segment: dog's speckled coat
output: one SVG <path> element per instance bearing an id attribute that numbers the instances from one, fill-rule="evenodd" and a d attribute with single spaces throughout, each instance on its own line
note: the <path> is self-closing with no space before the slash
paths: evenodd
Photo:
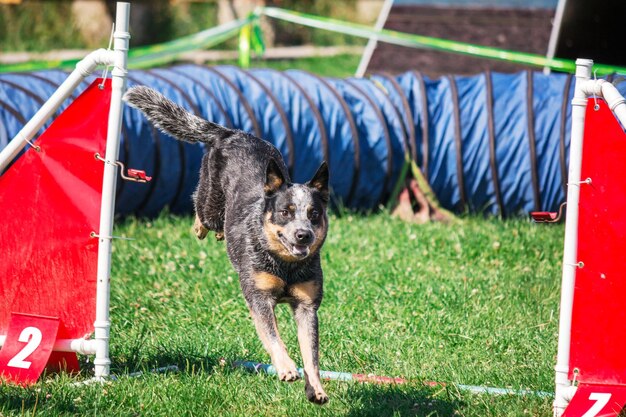
<path id="1" fill-rule="evenodd" d="M 217 239 L 225 239 L 228 256 L 239 275 L 241 287 L 259 336 L 268 352 L 281 380 L 292 381 L 299 377 L 294 361 L 290 358 L 278 332 L 274 310 L 277 303 L 286 302 L 291 306 L 297 325 L 297 333 L 305 371 L 305 392 L 310 401 L 321 404 L 329 401 L 320 381 L 318 362 L 318 322 L 317 311 L 323 298 L 323 279 L 319 251 L 325 239 L 328 227 L 327 206 L 329 197 L 327 164 L 323 163 L 310 181 L 305 184 L 291 184 L 285 164 L 278 150 L 269 143 L 252 135 L 220 126 L 193 115 L 155 91 L 145 87 L 135 87 L 128 90 L 124 98 L 128 104 L 141 110 L 154 125 L 166 133 L 180 140 L 207 144 L 208 151 L 203 157 L 199 182 L 194 198 L 196 216 L 194 230 L 198 238 L 203 239 L 209 231 L 215 231 Z"/>

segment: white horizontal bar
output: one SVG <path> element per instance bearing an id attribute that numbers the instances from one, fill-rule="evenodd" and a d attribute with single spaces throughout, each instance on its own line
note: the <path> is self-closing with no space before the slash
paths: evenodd
<path id="1" fill-rule="evenodd" d="M 66 352 L 74 352 L 85 355 L 94 355 L 96 350 L 95 345 L 95 340 L 89 339 L 57 339 L 54 344 L 53 351 Z M 0 347 L 2 347 L 6 340 L 6 335 L 0 335 Z"/>

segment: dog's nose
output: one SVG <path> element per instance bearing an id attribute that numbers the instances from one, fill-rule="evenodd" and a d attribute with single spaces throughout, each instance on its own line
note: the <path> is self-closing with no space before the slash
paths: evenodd
<path id="1" fill-rule="evenodd" d="M 312 242 L 313 238 L 313 233 L 309 230 L 304 229 L 300 229 L 295 232 L 295 236 L 298 244 L 308 244 Z"/>

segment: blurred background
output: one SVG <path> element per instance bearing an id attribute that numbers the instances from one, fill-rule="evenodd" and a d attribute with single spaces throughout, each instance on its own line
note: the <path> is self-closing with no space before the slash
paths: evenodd
<path id="1" fill-rule="evenodd" d="M 0 0 L 0 65 L 31 60 L 70 59 L 83 57 L 85 52 L 108 44 L 115 8 L 115 0 Z M 363 23 L 370 24 L 376 19 L 383 3 L 379 0 L 332 0 L 310 1 L 283 0 L 273 1 L 219 0 L 132 0 L 131 27 L 131 47 L 161 43 L 198 32 L 245 16 L 259 6 L 274 6 Z M 320 55 L 340 55 L 352 62 L 361 53 L 365 40 L 326 31 L 312 29 L 283 22 L 264 18 L 262 24 L 264 41 L 269 51 L 266 58 L 280 58 L 289 59 Z M 236 37 L 207 50 L 181 56 L 181 60 L 199 63 L 215 63 L 237 59 L 237 41 Z"/>
<path id="2" fill-rule="evenodd" d="M 233 0 L 132 0 L 131 27 L 133 45 L 137 46 L 162 42 L 197 32 L 246 15 L 258 6 L 274 6 L 371 24 L 375 20 L 382 5 L 382 0 L 338 0 L 305 1 L 289 0 L 267 1 Z M 2 51 L 45 51 L 50 49 L 85 48 L 89 49 L 107 44 L 115 7 L 115 0 L 0 0 L 0 47 Z M 266 34 L 268 45 L 297 45 L 311 43 L 322 45 L 354 43 L 354 40 L 323 31 L 315 31 L 292 25 L 280 25 L 273 22 L 271 28 L 276 30 L 277 38 L 270 33 Z"/>
<path id="3" fill-rule="evenodd" d="M 552 36 L 555 56 L 563 58 L 589 57 L 598 62 L 617 65 L 626 65 L 626 52 L 610 40 L 621 38 L 621 21 L 626 15 L 626 2 L 619 0 L 604 0 L 598 3 L 587 0 L 560 0 L 535 0 L 395 0 L 383 27 L 398 31 L 542 55 L 547 55 Z M 84 56 L 84 51 L 107 45 L 116 1 L 108 0 L 0 0 L 0 64 L 24 61 L 31 59 L 64 59 Z M 258 6 L 273 6 L 373 26 L 383 8 L 384 0 L 320 0 L 316 1 L 276 0 L 132 0 L 132 46 L 160 43 L 204 30 L 245 16 Z M 347 63 L 357 62 L 367 40 L 276 20 L 264 18 L 262 24 L 264 40 L 268 49 L 267 59 L 286 59 L 325 55 L 343 55 Z M 368 70 L 396 73 L 417 69 L 429 75 L 478 73 L 487 70 L 511 72 L 526 68 L 519 65 L 429 50 L 379 44 L 371 59 Z M 206 62 L 235 59 L 237 39 L 232 39 L 205 53 L 195 54 L 180 59 Z M 556 19 L 559 6 L 563 9 L 562 19 Z"/>
<path id="4" fill-rule="evenodd" d="M 131 0 L 131 47 L 129 53 L 129 83 L 152 86 L 208 120 L 253 133 L 273 143 L 287 159 L 296 181 L 308 179 L 322 160 L 329 160 L 335 177 L 336 206 L 368 211 L 403 200 L 408 219 L 419 222 L 437 217 L 437 205 L 455 213 L 478 212 L 507 217 L 535 211 L 557 211 L 566 196 L 573 74 L 546 71 L 548 64 L 561 71 L 573 71 L 575 57 L 594 59 L 599 75 L 619 85 L 626 70 L 626 51 L 620 45 L 626 8 L 625 0 L 328 0 L 310 1 L 282 0 Z M 72 67 L 91 50 L 108 46 L 115 7 L 114 0 L 0 0 L 0 148 L 17 132 Z M 171 144 L 170 139 L 154 135 L 144 119 L 128 114 L 123 159 L 152 173 L 166 166 L 172 170 L 139 201 L 132 185 L 119 192 L 119 212 L 152 216 L 168 205 L 174 213 L 189 210 L 201 152 Z M 368 37 L 382 36 L 372 28 L 385 27 L 386 41 L 405 42 L 403 46 L 379 42 L 368 60 Z M 154 159 L 147 158 L 144 145 L 152 145 Z M 249 17 L 259 7 L 265 7 L 259 19 Z M 550 63 L 546 56 L 566 59 Z M 162 152 L 160 146 L 172 146 L 172 151 Z M 164 183 L 178 175 L 179 182 Z M 170 153 L 179 157 L 171 164 Z"/>

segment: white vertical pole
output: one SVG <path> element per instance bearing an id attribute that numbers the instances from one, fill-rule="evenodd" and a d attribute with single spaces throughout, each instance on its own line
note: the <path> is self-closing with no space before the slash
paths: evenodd
<path id="1" fill-rule="evenodd" d="M 555 15 L 548 46 L 546 57 L 550 59 L 554 58 L 556 52 L 556 48 L 560 34 L 564 12 L 566 6 L 567 0 L 559 0 L 556 10 Z M 543 72 L 546 76 L 550 74 L 550 68 L 545 66 Z"/>
<path id="2" fill-rule="evenodd" d="M 110 329 L 109 310 L 111 257 L 113 222 L 117 173 L 117 167 L 114 163 L 118 158 L 121 127 L 123 112 L 122 97 L 126 87 L 127 59 L 130 35 L 128 31 L 129 23 L 130 3 L 118 2 L 116 8 L 116 19 L 114 37 L 114 57 L 112 75 L 112 90 L 107 135 L 101 206 L 97 274 L 96 319 L 94 324 L 96 349 L 94 362 L 95 368 L 95 378 L 100 379 L 109 375 L 109 333 Z"/>
<path id="3" fill-rule="evenodd" d="M 578 223 L 580 186 L 576 185 L 580 182 L 584 126 L 587 101 L 587 95 L 584 90 L 583 86 L 591 77 L 592 60 L 584 59 L 577 59 L 576 64 L 576 76 L 575 93 L 572 103 L 572 119 L 568 181 L 567 205 L 564 244 L 563 266 L 561 290 L 557 360 L 555 368 L 555 387 L 554 415 L 558 417 L 563 413 L 571 396 L 571 384 L 568 379 L 572 316 L 575 280 L 577 267 Z"/>
<path id="4" fill-rule="evenodd" d="M 374 51 L 377 45 L 378 39 L 375 35 L 369 39 L 362 56 L 359 65 L 355 74 L 356 77 L 361 78 L 363 77 L 368 66 Z M 385 0 L 376 22 L 375 25 L 375 30 L 379 31 L 384 27 L 393 4 L 393 0 Z"/>

